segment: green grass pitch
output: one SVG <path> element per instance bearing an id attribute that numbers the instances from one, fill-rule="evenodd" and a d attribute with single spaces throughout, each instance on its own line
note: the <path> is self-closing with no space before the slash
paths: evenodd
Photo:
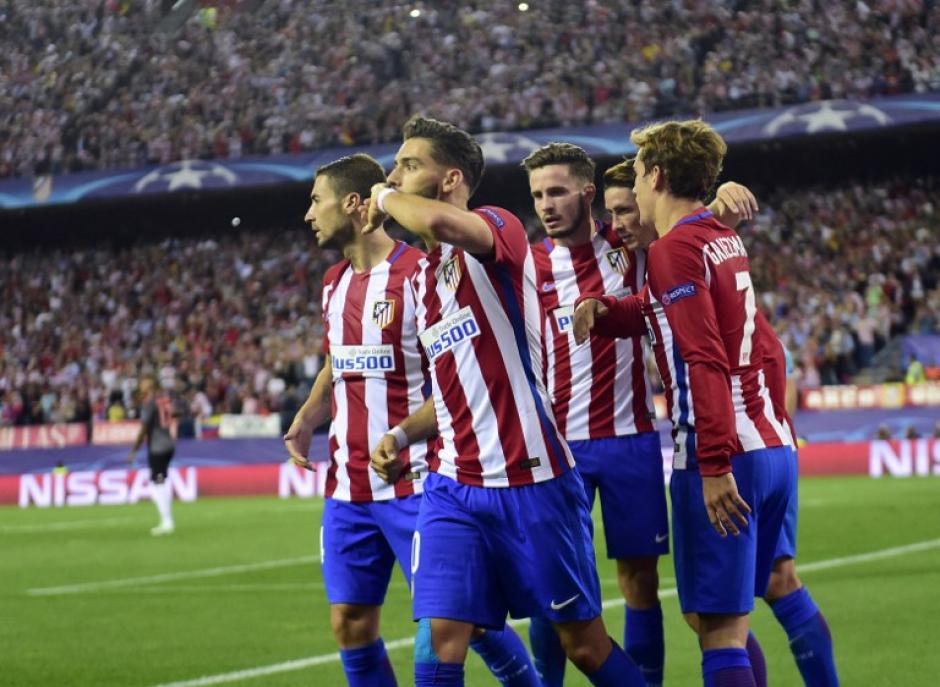
<path id="1" fill-rule="evenodd" d="M 178 531 L 171 537 L 153 538 L 147 532 L 157 519 L 152 505 L 41 510 L 0 509 L 0 685 L 134 686 L 231 684 L 244 687 L 345 684 L 328 623 L 328 614 L 317 557 L 321 501 L 239 498 L 174 504 Z M 830 620 L 843 686 L 940 685 L 940 536 L 940 479 L 815 478 L 801 480 L 800 562 L 804 580 Z M 667 643 L 666 685 L 700 685 L 698 646 L 679 616 L 670 558 L 660 564 Z M 410 639 L 413 633 L 408 593 L 401 574 L 396 573 L 383 613 L 383 632 L 401 685 L 412 684 Z M 759 601 L 752 622 L 767 656 L 771 686 L 785 687 L 801 685 L 783 633 L 764 604 Z M 613 636 L 621 636 L 623 616 L 611 562 L 602 559 L 599 568 L 605 600 L 612 602 L 604 617 Z M 477 657 L 468 659 L 467 685 L 495 684 Z M 569 663 L 567 685 L 589 685 Z"/>

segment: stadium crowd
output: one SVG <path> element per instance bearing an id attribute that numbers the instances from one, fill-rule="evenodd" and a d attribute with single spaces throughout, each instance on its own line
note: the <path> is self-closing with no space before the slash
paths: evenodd
<path id="1" fill-rule="evenodd" d="M 219 158 L 301 151 L 332 145 L 397 140 L 402 123 L 416 110 L 450 121 L 472 132 L 619 121 L 832 98 L 864 98 L 886 94 L 940 90 L 940 4 L 921 0 L 872 0 L 829 4 L 812 0 L 724 0 L 720 2 L 640 3 L 629 0 L 577 3 L 549 0 L 527 3 L 527 12 L 508 2 L 375 3 L 359 0 L 337 3 L 324 0 L 251 0 L 205 3 L 177 33 L 158 28 L 169 3 L 156 0 L 1 0 L 0 11 L 0 177 L 126 167 L 191 158 Z"/>
<path id="2" fill-rule="evenodd" d="M 220 238 L 172 239 L 157 244 L 11 255 L 0 259 L 0 425 L 129 418 L 138 414 L 135 392 L 140 376 L 153 375 L 178 394 L 185 417 L 200 418 L 216 413 L 281 413 L 292 418 L 320 364 L 320 281 L 324 271 L 339 255 L 319 251 L 308 233 L 298 229 L 251 234 L 243 231 Z M 940 233 L 935 204 L 938 179 L 768 197 L 756 222 L 740 230 L 748 247 L 763 305 L 797 360 L 803 387 L 849 380 L 891 336 L 904 332 L 940 334 Z M 528 207 L 516 209 L 527 218 L 534 237 L 537 223 Z"/>

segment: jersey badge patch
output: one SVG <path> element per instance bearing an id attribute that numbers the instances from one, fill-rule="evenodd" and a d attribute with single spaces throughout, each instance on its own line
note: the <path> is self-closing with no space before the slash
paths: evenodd
<path id="1" fill-rule="evenodd" d="M 392 323 L 394 319 L 395 309 L 395 300 L 378 300 L 373 303 L 372 314 L 372 320 L 377 326 L 383 329 Z"/>
<path id="2" fill-rule="evenodd" d="M 629 269 L 630 265 L 630 261 L 625 249 L 621 247 L 606 252 L 606 258 L 611 268 L 623 275 L 625 275 Z"/>
<path id="3" fill-rule="evenodd" d="M 479 211 L 487 216 L 493 223 L 497 229 L 501 229 L 505 226 L 505 222 L 503 218 L 496 212 L 488 208 L 480 208 Z"/>
<path id="4" fill-rule="evenodd" d="M 668 289 L 663 293 L 660 300 L 664 306 L 668 306 L 676 302 L 685 298 L 697 295 L 697 291 L 694 282 L 688 282 Z"/>
<path id="5" fill-rule="evenodd" d="M 440 269 L 440 278 L 451 291 L 456 291 L 459 285 L 462 274 L 458 255 L 454 255 L 445 262 Z"/>

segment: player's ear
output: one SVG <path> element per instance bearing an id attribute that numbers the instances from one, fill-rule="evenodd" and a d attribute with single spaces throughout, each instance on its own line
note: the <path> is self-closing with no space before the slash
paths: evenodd
<path id="1" fill-rule="evenodd" d="M 588 204 L 588 205 L 592 204 L 596 195 L 596 187 L 594 183 L 586 184 L 582 190 L 582 192 Z"/>
<path id="2" fill-rule="evenodd" d="M 464 179 L 462 171 L 456 168 L 446 170 L 441 186 L 443 193 L 450 193 L 460 186 Z"/>
<path id="3" fill-rule="evenodd" d="M 360 195 L 353 191 L 346 196 L 343 202 L 343 209 L 345 213 L 349 215 L 358 212 L 361 206 L 368 203 L 364 203 Z"/>
<path id="4" fill-rule="evenodd" d="M 664 191 L 667 187 L 665 171 L 658 165 L 654 165 L 652 169 L 648 173 L 652 175 L 651 184 L 652 188 L 657 191 Z"/>

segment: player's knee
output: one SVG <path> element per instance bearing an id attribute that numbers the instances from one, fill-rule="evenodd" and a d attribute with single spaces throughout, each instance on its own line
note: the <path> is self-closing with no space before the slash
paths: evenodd
<path id="1" fill-rule="evenodd" d="M 802 587 L 802 583 L 797 574 L 794 560 L 787 558 L 778 560 L 775 564 L 770 576 L 767 591 L 764 597 L 766 601 L 770 603 L 790 594 Z"/>
<path id="2" fill-rule="evenodd" d="M 605 630 L 602 622 L 597 619 L 588 623 L 579 622 L 556 625 L 556 629 L 567 657 L 581 671 L 587 673 L 596 672 L 604 663 L 610 654 L 612 643 Z"/>
<path id="3" fill-rule="evenodd" d="M 657 568 L 657 557 L 650 558 L 617 560 L 618 582 L 625 599 L 631 608 L 646 609 L 654 607 L 658 602 L 658 590 L 659 580 Z"/>
<path id="4" fill-rule="evenodd" d="M 330 618 L 333 633 L 341 648 L 350 648 L 367 645 L 377 640 L 379 635 L 379 616 L 377 607 L 340 604 L 333 604 L 331 608 Z"/>
<path id="5" fill-rule="evenodd" d="M 687 625 L 698 635 L 700 632 L 700 624 L 699 617 L 697 613 L 684 613 L 683 617 Z"/>

